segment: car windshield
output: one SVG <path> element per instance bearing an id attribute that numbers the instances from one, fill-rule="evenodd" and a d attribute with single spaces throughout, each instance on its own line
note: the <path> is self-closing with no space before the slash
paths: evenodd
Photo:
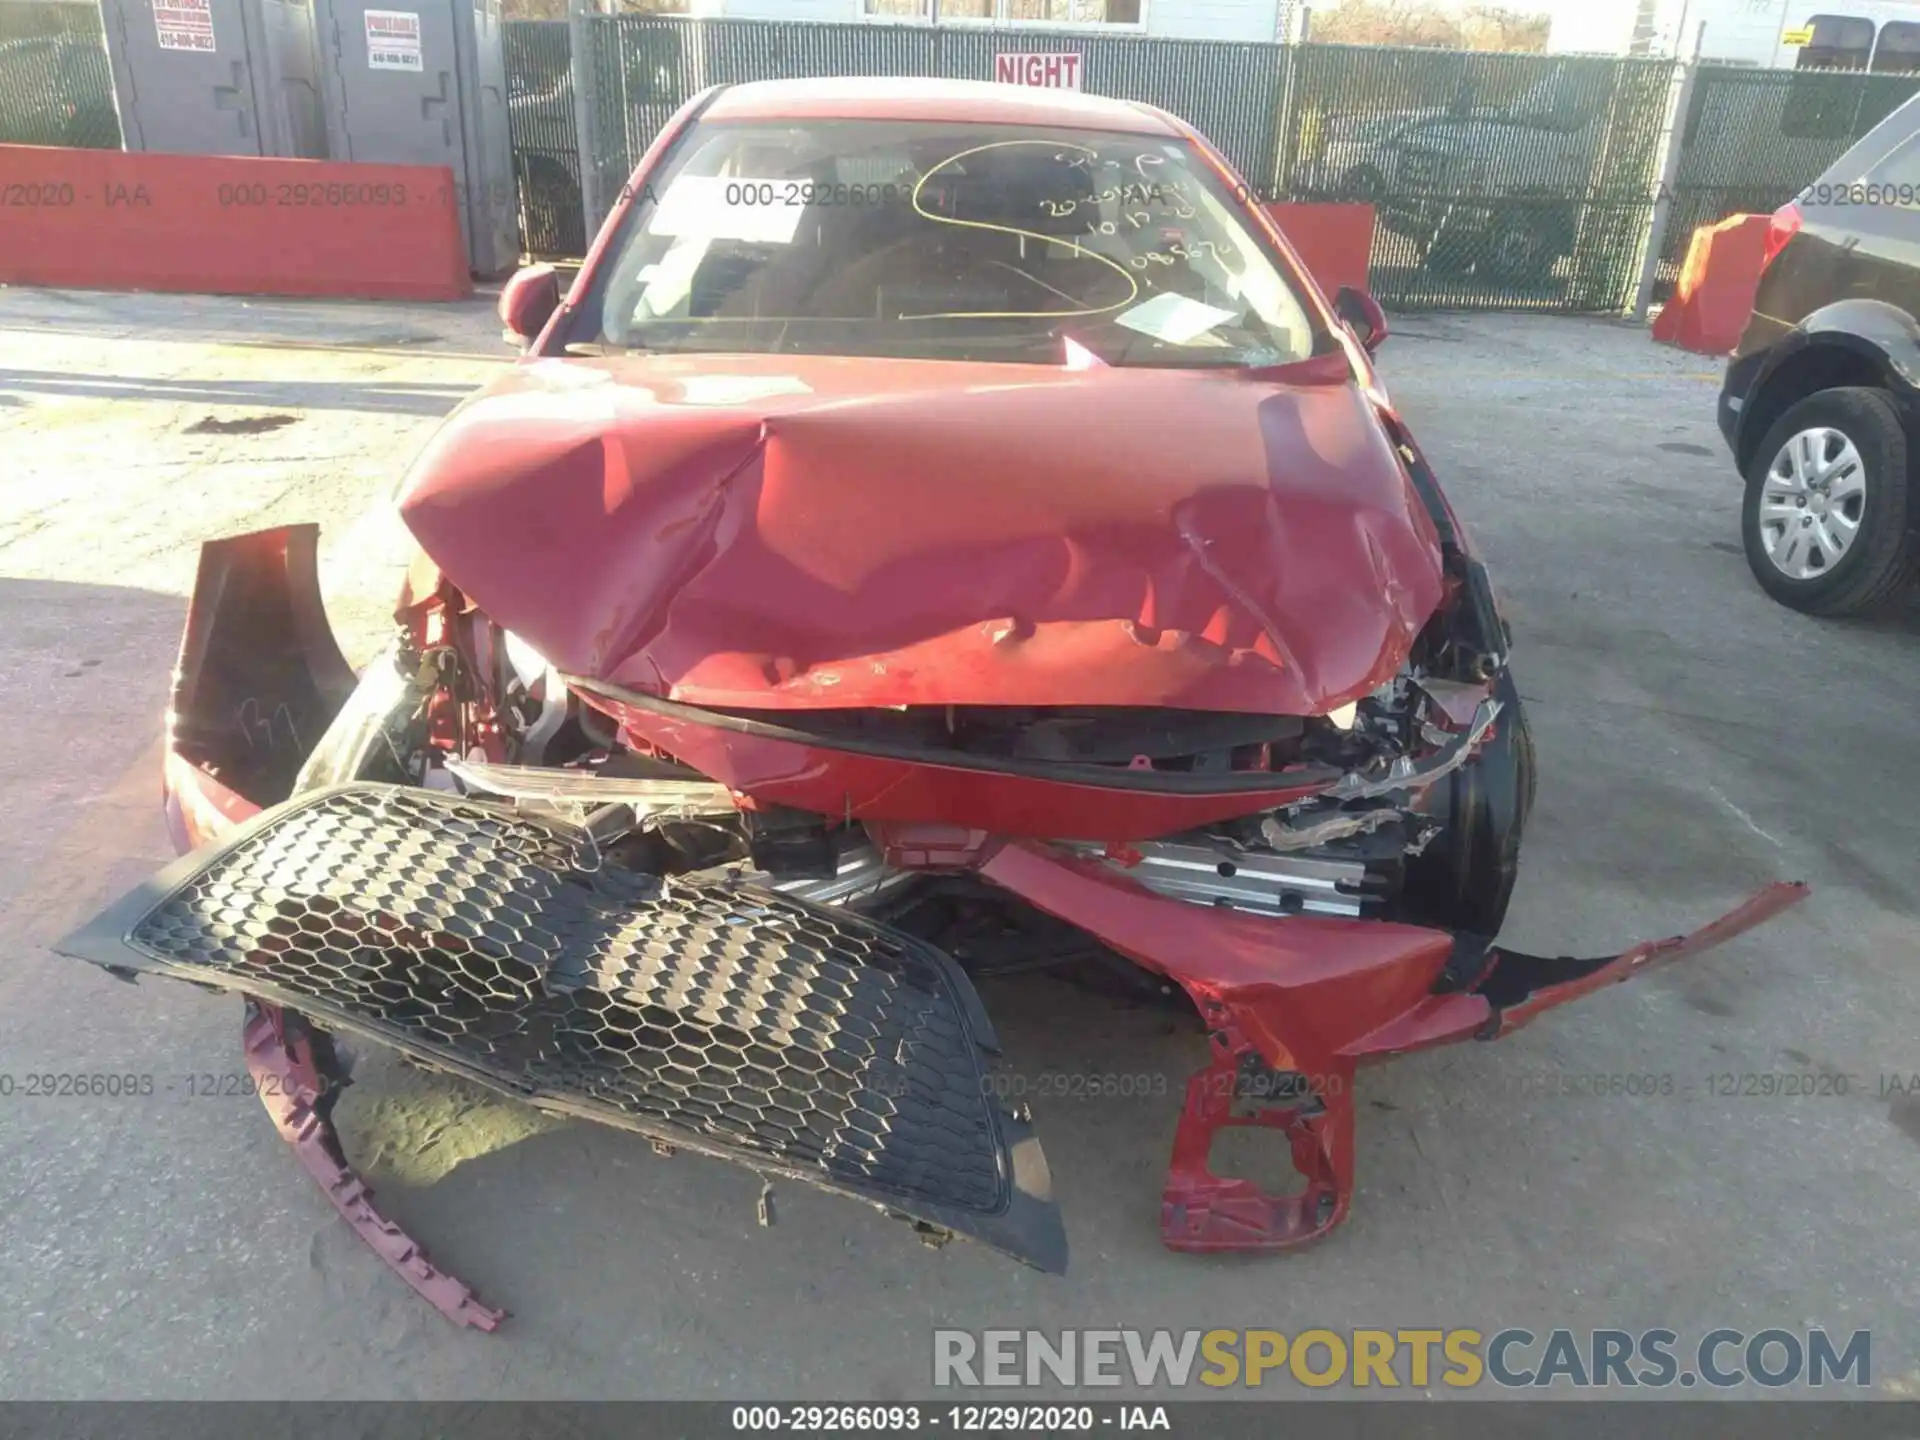
<path id="1" fill-rule="evenodd" d="M 1207 161 L 1189 145 L 1154 136 L 967 123 L 810 121 L 699 126 L 677 147 L 670 165 L 643 186 L 600 293 L 598 346 L 654 351 L 798 353 L 1061 363 L 1090 355 L 1112 366 L 1265 366 L 1304 360 L 1324 336 Z"/>

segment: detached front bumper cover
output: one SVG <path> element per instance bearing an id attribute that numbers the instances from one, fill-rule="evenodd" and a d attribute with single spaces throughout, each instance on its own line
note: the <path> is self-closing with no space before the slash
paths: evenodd
<path id="1" fill-rule="evenodd" d="M 1384 921 L 1300 916 L 1276 919 L 1161 899 L 1092 861 L 1024 841 L 981 850 L 977 862 L 981 875 L 1184 987 L 1206 1023 L 1212 1063 L 1190 1078 L 1162 1200 L 1162 1240 L 1183 1252 L 1284 1250 L 1318 1240 L 1340 1224 L 1350 1209 L 1354 1185 L 1354 1074 L 1360 1065 L 1455 1041 L 1501 1038 L 1551 1008 L 1731 939 L 1806 898 L 1804 883 L 1775 883 L 1701 930 L 1595 958 L 1541 957 L 1503 949 L 1488 938 Z M 1208 1162 L 1218 1132 L 1239 1126 L 1279 1130 L 1305 1183 L 1297 1194 L 1276 1195 L 1245 1179 L 1218 1176 Z"/>
<path id="2" fill-rule="evenodd" d="M 1024 1118 L 1000 1111 L 984 1082 L 994 1034 L 964 971 L 935 947 L 864 918 L 746 885 L 666 879 L 605 866 L 588 831 L 498 805 L 412 788 L 356 783 L 309 793 L 259 814 L 176 863 L 55 948 L 123 975 L 162 974 L 248 996 L 246 1055 L 274 1124 L 346 1220 L 406 1282 L 456 1322 L 492 1330 L 502 1319 L 379 1214 L 343 1154 L 329 1114 L 348 1078 L 327 1032 L 357 1034 L 550 1111 L 596 1120 L 870 1202 L 931 1238 L 961 1233 L 1050 1272 L 1065 1269 L 1067 1245 L 1045 1160 Z M 1246 915 L 1158 897 L 1099 863 L 1042 843 L 885 834 L 891 852 L 970 869 L 1183 986 L 1207 1023 L 1211 1062 L 1189 1081 L 1162 1200 L 1162 1237 L 1174 1250 L 1280 1250 L 1322 1238 L 1346 1217 L 1354 1187 L 1353 1076 L 1357 1065 L 1452 1041 L 1499 1038 L 1550 1008 L 1732 938 L 1804 898 L 1805 885 L 1776 883 L 1702 930 L 1591 959 L 1529 956 L 1474 936 L 1382 921 Z M 1240 1125 L 1278 1130 L 1307 1186 L 1279 1196 L 1208 1168 L 1217 1132 Z"/>
<path id="3" fill-rule="evenodd" d="M 593 1119 L 865 1200 L 930 1232 L 968 1235 L 1046 1271 L 1064 1270 L 1067 1247 L 1043 1155 L 1026 1124 L 995 1105 L 984 1075 L 996 1038 L 965 973 L 937 948 L 859 917 L 745 885 L 671 881 L 603 865 L 592 835 L 576 827 L 426 790 L 356 783 L 306 794 L 260 814 L 218 843 L 188 855 L 55 948 L 116 971 L 168 975 L 267 1001 L 248 1027 L 248 1050 L 280 1075 L 267 1102 L 276 1124 L 360 1232 L 336 1140 L 308 1129 L 326 1122 L 324 1065 L 287 1035 L 286 1011 L 387 1044 L 420 1061 L 557 1112 Z"/>

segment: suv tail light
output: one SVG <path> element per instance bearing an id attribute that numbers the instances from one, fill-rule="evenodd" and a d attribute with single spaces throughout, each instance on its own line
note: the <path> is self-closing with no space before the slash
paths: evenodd
<path id="1" fill-rule="evenodd" d="M 1770 225 L 1763 247 L 1761 269 L 1763 273 L 1767 269 L 1802 227 L 1803 217 L 1796 203 L 1790 202 L 1772 214 Z"/>

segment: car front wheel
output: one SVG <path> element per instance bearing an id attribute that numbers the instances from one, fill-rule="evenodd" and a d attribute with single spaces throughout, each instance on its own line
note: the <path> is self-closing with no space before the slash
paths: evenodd
<path id="1" fill-rule="evenodd" d="M 1883 609 L 1902 601 L 1914 578 L 1917 554 L 1909 528 L 1912 505 L 1908 436 L 1890 397 L 1878 390 L 1850 386 L 1820 392 L 1794 405 L 1771 428 L 1749 462 L 1742 523 L 1744 545 L 1750 568 L 1763 589 L 1780 602 L 1807 613 L 1824 616 L 1857 615 Z"/>

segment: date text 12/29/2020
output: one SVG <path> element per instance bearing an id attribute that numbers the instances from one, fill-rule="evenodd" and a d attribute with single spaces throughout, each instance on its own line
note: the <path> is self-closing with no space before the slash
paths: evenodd
<path id="1" fill-rule="evenodd" d="M 164 1096 L 200 1099 L 280 1093 L 278 1080 L 270 1075 L 261 1080 L 246 1072 L 228 1073 L 205 1072 L 165 1075 L 148 1072 L 31 1072 L 20 1074 L 0 1073 L 0 1100 L 29 1099 L 119 1099 Z"/>

